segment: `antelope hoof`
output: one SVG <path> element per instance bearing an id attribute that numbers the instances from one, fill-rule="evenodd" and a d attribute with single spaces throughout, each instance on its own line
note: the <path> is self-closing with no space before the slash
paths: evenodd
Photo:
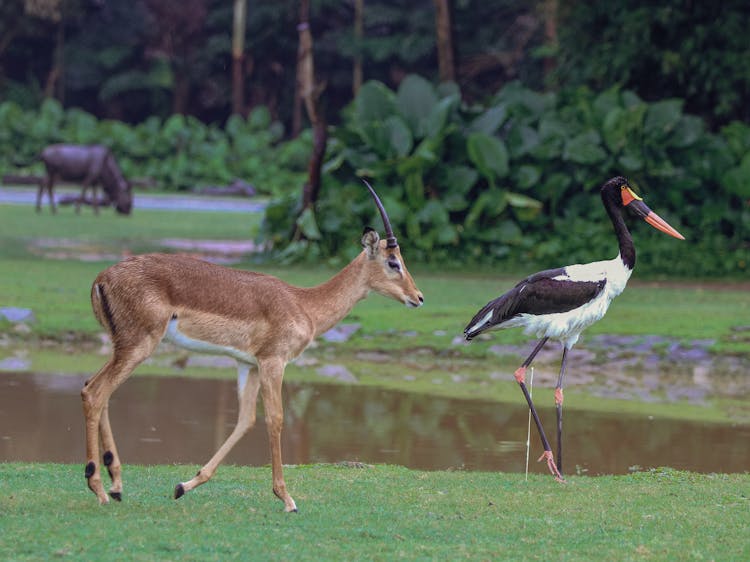
<path id="1" fill-rule="evenodd" d="M 109 493 L 110 497 L 116 501 L 120 502 L 122 501 L 122 497 L 121 492 L 110 491 Z"/>
<path id="2" fill-rule="evenodd" d="M 174 499 L 176 500 L 180 498 L 185 494 L 185 490 L 183 484 L 181 483 L 175 487 L 174 494 Z"/>
<path id="3" fill-rule="evenodd" d="M 298 513 L 298 509 L 293 499 L 289 498 L 289 502 L 288 504 L 285 500 L 285 512 L 290 513 Z"/>

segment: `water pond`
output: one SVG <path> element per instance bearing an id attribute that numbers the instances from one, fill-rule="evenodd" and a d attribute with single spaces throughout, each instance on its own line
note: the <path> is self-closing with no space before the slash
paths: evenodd
<path id="1" fill-rule="evenodd" d="M 520 396 L 517 404 L 502 404 L 471 400 L 456 400 L 352 385 L 284 383 L 285 425 L 283 436 L 283 457 L 286 464 L 349 462 L 397 464 L 420 470 L 456 469 L 519 472 L 524 471 L 528 413 Z M 565 468 L 568 473 L 621 474 L 635 469 L 664 466 L 700 472 L 744 472 L 750 469 L 750 425 L 716 424 L 570 410 L 565 414 Z M 169 377 L 135 376 L 128 380 L 111 398 L 110 417 L 124 464 L 200 463 L 206 462 L 231 431 L 237 415 L 236 387 L 233 381 Z M 36 461 L 74 463 L 84 461 L 84 437 L 80 391 L 85 377 L 5 372 L 0 373 L 0 461 Z M 258 466 L 270 463 L 261 406 L 256 427 L 233 450 L 226 463 Z M 555 422 L 554 408 L 539 410 L 551 438 Z M 532 455 L 542 452 L 537 436 L 532 433 Z M 543 472 L 545 467 L 532 461 L 532 472 Z"/>

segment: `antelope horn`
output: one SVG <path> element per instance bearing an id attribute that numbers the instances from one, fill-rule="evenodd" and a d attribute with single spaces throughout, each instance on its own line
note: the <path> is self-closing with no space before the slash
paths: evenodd
<path id="1" fill-rule="evenodd" d="M 385 209 L 381 201 L 376 193 L 369 183 L 364 178 L 362 180 L 369 190 L 381 215 L 384 225 L 386 236 L 386 247 L 390 248 L 394 248 L 398 246 L 396 238 L 393 233 L 391 225 Z"/>

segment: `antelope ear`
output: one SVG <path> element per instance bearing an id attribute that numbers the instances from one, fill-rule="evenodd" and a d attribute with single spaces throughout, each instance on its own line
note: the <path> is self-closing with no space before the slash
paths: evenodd
<path id="1" fill-rule="evenodd" d="M 378 232 L 370 227 L 366 227 L 363 232 L 361 243 L 367 254 L 368 258 L 373 259 L 378 255 L 380 238 Z"/>

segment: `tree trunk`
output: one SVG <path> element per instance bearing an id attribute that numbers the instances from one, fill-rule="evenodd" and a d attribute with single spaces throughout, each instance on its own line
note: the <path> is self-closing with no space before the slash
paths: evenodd
<path id="1" fill-rule="evenodd" d="M 244 63 L 245 59 L 244 44 L 246 21 L 247 0 L 234 0 L 233 36 L 232 41 L 232 112 L 236 114 L 244 115 Z"/>
<path id="2" fill-rule="evenodd" d="M 298 26 L 299 42 L 297 69 L 297 94 L 300 100 L 300 109 L 303 102 L 313 129 L 313 149 L 308 167 L 308 179 L 303 187 L 300 213 L 313 208 L 319 196 L 321 184 L 321 171 L 327 145 L 327 127 L 325 117 L 320 107 L 320 96 L 325 86 L 321 84 L 316 84 L 315 79 L 313 49 L 313 40 L 308 20 L 309 14 L 309 0 L 301 0 L 300 11 L 300 22 Z M 304 235 L 297 225 L 291 239 L 296 240 L 304 239 Z"/>
<path id="3" fill-rule="evenodd" d="M 64 99 L 63 70 L 64 72 L 64 18 L 61 18 L 57 24 L 55 47 L 53 55 L 53 64 L 47 77 L 44 89 L 44 96 L 48 98 L 55 97 L 62 103 Z"/>
<path id="4" fill-rule="evenodd" d="M 190 96 L 190 81 L 185 70 L 181 65 L 175 65 L 175 72 L 173 96 L 172 111 L 173 114 L 186 114 Z"/>
<path id="5" fill-rule="evenodd" d="M 437 41 L 437 48 L 440 82 L 455 81 L 455 70 L 453 53 L 452 32 L 450 13 L 449 0 L 433 0 L 435 7 L 436 37 Z"/>
<path id="6" fill-rule="evenodd" d="M 352 84 L 353 95 L 356 97 L 363 81 L 362 57 L 360 53 L 362 39 L 363 37 L 363 22 L 364 0 L 355 0 L 355 8 L 354 31 L 355 40 L 357 44 L 358 51 L 354 58 L 353 71 L 353 86 Z"/>
<path id="7" fill-rule="evenodd" d="M 545 42 L 548 46 L 557 48 L 558 43 L 557 30 L 558 4 L 558 0 L 544 0 L 543 6 L 544 24 Z M 548 56 L 544 58 L 543 65 L 545 79 L 549 79 L 556 67 L 557 62 L 555 57 Z"/>
<path id="8" fill-rule="evenodd" d="M 292 136 L 296 138 L 302 130 L 302 108 L 304 101 L 304 97 L 305 65 L 310 63 L 307 58 L 308 52 L 311 58 L 312 39 L 309 27 L 309 0 L 300 0 L 299 21 L 297 28 L 299 38 L 297 58 L 296 76 L 292 128 Z"/>

